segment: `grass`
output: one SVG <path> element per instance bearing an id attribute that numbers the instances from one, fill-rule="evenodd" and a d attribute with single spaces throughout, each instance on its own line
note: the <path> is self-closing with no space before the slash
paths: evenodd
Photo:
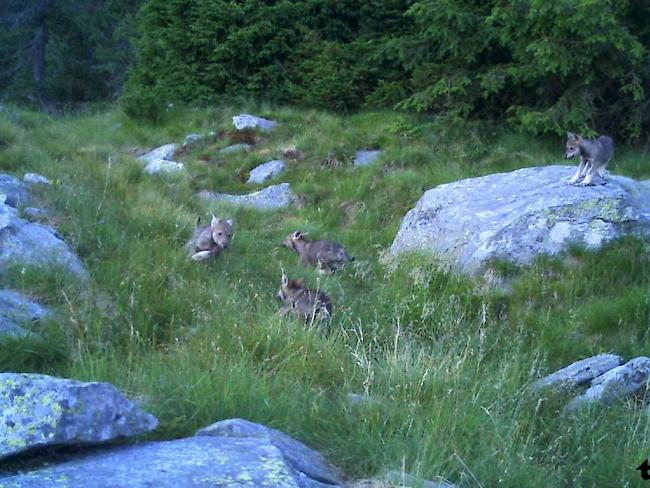
<path id="1" fill-rule="evenodd" d="M 402 218 L 427 188 L 457 179 L 534 165 L 557 164 L 562 156 L 562 141 L 539 140 L 487 126 L 448 127 L 444 121 L 392 112 L 364 113 L 343 117 L 312 111 L 243 103 L 241 107 L 171 110 L 162 126 L 147 126 L 127 119 L 116 109 L 54 118 L 18 109 L 0 114 L 0 170 L 12 173 L 39 172 L 55 183 L 37 196 L 51 208 L 53 223 L 79 253 L 93 278 L 85 287 L 69 277 L 20 269 L 4 271 L 1 284 L 32 295 L 56 310 L 56 319 L 40 326 L 43 341 L 0 342 L 0 367 L 6 371 L 35 371 L 86 380 L 108 381 L 140 400 L 162 423 L 151 438 L 164 439 L 192 435 L 195 430 L 223 418 L 242 417 L 280 429 L 323 452 L 352 478 L 369 477 L 401 468 L 432 480 L 440 475 L 462 486 L 641 486 L 635 467 L 647 456 L 650 420 L 640 397 L 603 409 L 589 410 L 574 418 L 560 418 L 561 399 L 539 402 L 526 388 L 535 378 L 590 354 L 613 351 L 628 358 L 650 351 L 650 261 L 646 244 L 633 239 L 620 240 L 593 254 L 577 248 L 560 258 L 541 258 L 528 269 L 507 269 L 513 281 L 510 295 L 483 287 L 479 281 L 443 272 L 427 258 L 411 256 L 397 262 L 386 254 Z M 301 208 L 265 213 L 203 204 L 192 196 L 200 188 L 241 193 L 251 190 L 242 182 L 254 165 L 281 157 L 282 149 L 295 145 L 306 158 L 288 162 L 288 171 L 277 181 L 289 181 L 304 204 Z M 276 314 L 281 269 L 327 291 L 336 310 L 329 327 L 311 328 Z M 301 267 L 295 255 L 279 245 L 286 235 L 297 229 L 342 242 L 357 259 L 353 265 L 331 277 Z M 199 214 L 205 219 L 212 213 L 236 220 L 233 244 L 211 267 L 188 262 L 182 248 Z M 146 176 L 133 156 L 139 150 L 181 140 L 190 132 L 219 134 L 183 153 L 188 174 L 171 177 Z M 248 153 L 223 155 L 217 151 L 235 141 L 229 118 L 245 110 L 282 122 Z M 611 170 L 637 178 L 650 178 L 643 150 L 626 147 L 618 152 Z M 354 151 L 360 148 L 382 148 L 381 164 L 353 169 Z M 368 401 L 351 403 L 349 393 L 362 394 Z M 334 156 L 341 164 L 328 167 L 328 156 Z"/>

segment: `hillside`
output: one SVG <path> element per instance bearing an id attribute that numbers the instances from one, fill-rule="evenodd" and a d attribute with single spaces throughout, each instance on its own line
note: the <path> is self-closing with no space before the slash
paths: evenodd
<path id="1" fill-rule="evenodd" d="M 422 255 L 396 260 L 387 253 L 402 218 L 428 188 L 463 178 L 559 162 L 564 141 L 535 139 L 484 125 L 451 125 L 449 121 L 386 111 L 337 117 L 323 112 L 243 103 L 239 106 L 206 109 L 170 108 L 159 127 L 133 121 L 114 108 L 57 118 L 9 107 L 0 112 L 0 172 L 21 175 L 29 170 L 47 176 L 54 184 L 39 195 L 50 212 L 49 222 L 71 243 L 92 276 L 88 285 L 56 272 L 47 275 L 24 268 L 2 269 L 0 285 L 34 296 L 57 312 L 39 331 L 44 341 L 16 340 L 0 342 L 0 368 L 4 371 L 33 371 L 78 379 L 108 381 L 139 400 L 162 422 L 152 438 L 169 439 L 186 435 L 221 418 L 241 417 L 277 428 L 321 451 L 352 478 L 372 477 L 387 470 L 404 470 L 431 479 L 441 476 L 463 486 L 636 486 L 638 466 L 647 455 L 650 421 L 643 399 L 634 398 L 605 409 L 588 410 L 573 418 L 560 418 L 561 400 L 539 402 L 526 388 L 535 379 L 586 356 L 608 351 L 629 357 L 650 351 L 650 259 L 646 243 L 633 239 L 621 240 L 595 253 L 576 248 L 562 258 L 539 258 L 530 269 L 502 268 L 512 282 L 510 293 L 488 287 L 480 280 L 444 272 Z M 203 203 L 194 194 L 203 189 L 241 194 L 267 185 L 246 185 L 249 170 L 295 146 L 297 156 L 274 182 L 289 182 L 300 204 L 290 209 L 264 212 Z M 327 292 L 335 305 L 332 320 L 325 326 L 306 328 L 299 321 L 277 316 L 281 270 Z M 295 254 L 280 244 L 294 230 L 342 242 L 357 259 L 336 275 L 323 275 L 301 266 Z M 188 260 L 184 247 L 199 216 L 205 221 L 212 213 L 235 221 L 232 245 L 209 267 Z M 174 158 L 187 166 L 183 175 L 146 175 L 135 156 L 165 143 L 182 143 L 189 133 L 209 134 Z M 650 178 L 645 151 L 619 148 L 609 171 L 637 178 Z M 273 132 L 241 134 L 233 129 L 231 117 L 242 112 L 255 113 L 280 122 Z M 357 149 L 382 149 L 379 163 L 358 169 L 351 163 Z M 221 148 L 240 142 L 255 143 L 249 152 L 220 153 Z"/>

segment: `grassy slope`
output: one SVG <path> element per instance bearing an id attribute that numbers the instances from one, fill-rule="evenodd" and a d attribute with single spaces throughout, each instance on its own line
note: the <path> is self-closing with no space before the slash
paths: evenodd
<path id="1" fill-rule="evenodd" d="M 17 173 L 37 171 L 57 182 L 44 196 L 54 210 L 54 223 L 81 255 L 94 278 L 91 287 L 81 290 L 64 276 L 14 269 L 4 273 L 2 284 L 29 292 L 55 308 L 59 317 L 45 327 L 46 343 L 13 342 L 0 345 L 0 369 L 36 371 L 89 380 L 106 380 L 141 398 L 162 423 L 154 439 L 190 435 L 198 428 L 226 417 L 242 417 L 276 427 L 323 451 L 353 477 L 371 476 L 387 469 L 405 469 L 429 478 L 441 475 L 464 486 L 620 486 L 639 482 L 634 468 L 647 456 L 649 417 L 637 399 L 569 419 L 559 419 L 560 400 L 540 403 L 525 392 L 531 379 L 586 355 L 610 350 L 626 356 L 649 354 L 650 261 L 644 244 L 629 239 L 595 254 L 574 249 L 570 260 L 541 259 L 532 268 L 515 272 L 513 294 L 505 297 L 473 281 L 441 272 L 424 258 L 410 257 L 399 266 L 385 255 L 402 217 L 427 187 L 461 178 L 558 161 L 562 150 L 559 141 L 550 144 L 493 129 L 467 129 L 459 135 L 443 125 L 397 113 L 369 113 L 343 118 L 310 111 L 248 106 L 235 109 L 177 110 L 162 127 L 147 127 L 128 120 L 115 110 L 54 120 L 28 111 L 0 114 L 0 171 Z M 128 151 L 182 140 L 188 132 L 229 131 L 231 115 L 245 109 L 283 122 L 251 154 L 219 156 L 216 150 L 229 143 L 226 138 L 198 147 L 184 156 L 189 175 L 171 178 L 147 177 Z M 202 207 L 191 195 L 200 188 L 247 192 L 241 178 L 256 164 L 279 157 L 281 148 L 295 144 L 307 157 L 291 164 L 284 177 L 305 200 L 304 208 L 262 214 L 240 209 Z M 306 329 L 297 322 L 276 317 L 280 268 L 328 291 L 336 306 L 330 330 Z M 299 266 L 296 257 L 278 243 L 295 228 L 344 243 L 357 258 L 356 264 L 336 276 L 324 277 Z M 233 245 L 211 268 L 188 262 L 182 249 L 197 217 L 212 213 L 237 220 Z M 622 150 L 616 156 L 612 172 L 650 178 L 644 153 Z M 363 169 L 350 168 L 355 148 L 380 146 L 384 151 L 383 164 Z M 368 393 L 373 401 L 357 407 L 346 400 L 348 392 Z M 330 150 L 343 164 L 337 168 L 324 165 Z"/>

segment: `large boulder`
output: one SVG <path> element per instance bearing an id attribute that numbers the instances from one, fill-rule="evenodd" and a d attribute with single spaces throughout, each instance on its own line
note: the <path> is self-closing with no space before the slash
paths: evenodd
<path id="1" fill-rule="evenodd" d="M 233 116 L 232 120 L 234 125 L 237 130 L 254 129 L 259 129 L 265 132 L 272 130 L 275 126 L 277 122 L 266 119 L 258 117 L 248 114 L 242 114 L 235 116 Z"/>
<path id="2" fill-rule="evenodd" d="M 205 190 L 198 193 L 199 198 L 213 202 L 226 202 L 235 205 L 253 208 L 259 210 L 271 210 L 284 208 L 292 204 L 295 198 L 294 194 L 291 190 L 289 183 L 281 183 L 283 184 L 273 185 L 253 193 L 241 195 L 235 195 L 212 192 Z"/>
<path id="3" fill-rule="evenodd" d="M 576 169 L 566 165 L 528 168 L 440 185 L 426 192 L 414 208 L 407 213 L 391 248 L 393 255 L 409 251 L 421 251 L 434 254 L 441 262 L 461 271 L 474 274 L 487 262 L 494 259 L 503 259 L 519 265 L 530 264 L 538 254 L 554 255 L 566 249 L 571 242 L 594 249 L 611 240 L 624 235 L 650 236 L 650 184 L 619 176 L 609 177 L 606 184 L 587 187 L 573 186 L 566 183 Z"/>
<path id="4" fill-rule="evenodd" d="M 108 442 L 117 438 L 132 436 L 148 432 L 156 428 L 158 423 L 155 417 L 143 411 L 110 384 L 93 382 L 89 383 L 34 374 L 0 373 L 0 459 L 34 449 L 49 446 Z"/>
<path id="5" fill-rule="evenodd" d="M 48 310 L 32 300 L 17 292 L 9 290 L 0 290 L 0 338 L 3 336 L 22 337 L 29 334 L 21 325 L 31 322 L 40 320 L 44 318 L 49 314 Z"/>
<path id="6" fill-rule="evenodd" d="M 252 169 L 247 182 L 249 184 L 260 184 L 282 173 L 286 168 L 285 162 L 282 160 L 273 160 L 262 164 Z"/>
<path id="7" fill-rule="evenodd" d="M 342 485 L 335 481 L 319 481 L 289 463 L 283 453 L 269 437 L 255 435 L 249 436 L 200 436 L 169 441 L 144 443 L 110 448 L 70 457 L 59 464 L 50 465 L 28 472 L 10 473 L 0 478 L 0 484 L 14 487 L 49 488 L 79 486 L 90 486 L 98 488 L 128 487 L 132 488 L 225 487 L 314 488 L 334 488 Z"/>
<path id="8" fill-rule="evenodd" d="M 10 265 L 19 265 L 40 267 L 59 266 L 82 278 L 87 278 L 88 274 L 80 260 L 72 251 L 67 243 L 62 240 L 49 228 L 40 224 L 28 222 L 18 218 L 14 209 L 5 205 L 0 205 L 0 268 Z"/>
<path id="9" fill-rule="evenodd" d="M 330 485 L 342 484 L 341 474 L 337 469 L 327 462 L 322 455 L 291 437 L 277 430 L 242 419 L 228 419 L 211 425 L 198 431 L 196 436 L 204 436 L 238 438 L 255 438 L 267 441 L 279 450 L 286 464 L 295 472 L 304 474 L 309 478 Z"/>

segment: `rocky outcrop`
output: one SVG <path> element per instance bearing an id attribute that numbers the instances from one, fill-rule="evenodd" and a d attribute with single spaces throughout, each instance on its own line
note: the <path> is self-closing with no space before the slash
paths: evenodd
<path id="1" fill-rule="evenodd" d="M 443 263 L 464 272 L 475 274 L 487 262 L 493 259 L 503 259 L 519 265 L 529 264 L 540 254 L 554 255 L 566 249 L 571 242 L 595 249 L 609 241 L 624 235 L 650 235 L 650 185 L 620 176 L 611 176 L 605 185 L 583 187 L 566 184 L 576 168 L 567 166 L 548 166 L 521 169 L 516 171 L 463 180 L 439 186 L 426 192 L 417 204 L 405 217 L 391 248 L 393 255 L 413 250 L 432 253 Z"/>
<path id="2" fill-rule="evenodd" d="M 266 119 L 258 117 L 248 114 L 242 114 L 235 116 L 233 116 L 232 120 L 234 125 L 237 130 L 252 129 L 258 129 L 267 132 L 271 130 L 275 127 L 276 123 L 277 122 Z"/>
<path id="3" fill-rule="evenodd" d="M 22 327 L 23 325 L 43 319 L 49 314 L 48 310 L 32 300 L 17 292 L 9 290 L 0 290 L 0 340 L 3 336 L 22 337 L 28 335 L 29 331 Z"/>
<path id="4" fill-rule="evenodd" d="M 241 195 L 236 195 L 217 193 L 205 190 L 198 193 L 198 197 L 211 202 L 224 202 L 236 205 L 248 207 L 260 210 L 271 210 L 284 208 L 292 204 L 295 198 L 288 183 L 277 184 L 252 193 Z"/>
<path id="5" fill-rule="evenodd" d="M 325 460 L 321 454 L 311 449 L 289 436 L 277 430 L 258 424 L 241 419 L 231 419 L 218 422 L 200 430 L 195 435 L 202 436 L 237 438 L 254 438 L 266 441 L 279 450 L 285 462 L 294 472 L 303 474 L 310 479 L 329 485 L 342 484 L 341 473 Z"/>
<path id="6" fill-rule="evenodd" d="M 18 217 L 18 211 L 11 206 L 0 203 L 0 268 L 11 265 L 20 265 L 34 267 L 45 267 L 56 266 L 61 267 L 82 278 L 87 278 L 87 272 L 79 259 L 71 250 L 68 244 L 63 241 L 51 228 L 35 223 L 28 222 Z"/>
<path id="7" fill-rule="evenodd" d="M 265 181 L 274 177 L 286 170 L 286 166 L 284 160 L 272 160 L 258 166 L 251 170 L 247 183 L 248 184 L 260 184 L 265 182 Z"/>
<path id="8" fill-rule="evenodd" d="M 108 383 L 88 383 L 35 374 L 1 373 L 0 378 L 0 459 L 27 451 L 48 446 L 107 442 L 117 438 L 138 435 L 155 429 L 158 423 L 155 417 L 141 410 Z"/>
<path id="9" fill-rule="evenodd" d="M 209 435 L 198 433 L 196 437 L 160 442 L 149 442 L 125 446 L 111 447 L 71 456 L 56 464 L 50 463 L 43 467 L 27 472 L 10 473 L 0 478 L 0 485 L 4 483 L 13 487 L 53 487 L 92 486 L 96 488 L 128 487 L 132 488 L 159 487 L 163 488 L 192 487 L 239 486 L 243 487 L 334 488 L 342 485 L 335 469 L 328 465 L 320 455 L 288 436 L 260 425 L 237 419 L 220 424 L 231 427 L 209 429 Z M 311 458 L 324 465 L 313 466 L 309 464 Z M 302 459 L 306 464 L 296 464 L 290 459 Z"/>
<path id="10" fill-rule="evenodd" d="M 360 150 L 356 152 L 355 158 L 353 162 L 354 166 L 360 167 L 369 165 L 376 161 L 381 155 L 383 151 L 377 150 Z"/>

